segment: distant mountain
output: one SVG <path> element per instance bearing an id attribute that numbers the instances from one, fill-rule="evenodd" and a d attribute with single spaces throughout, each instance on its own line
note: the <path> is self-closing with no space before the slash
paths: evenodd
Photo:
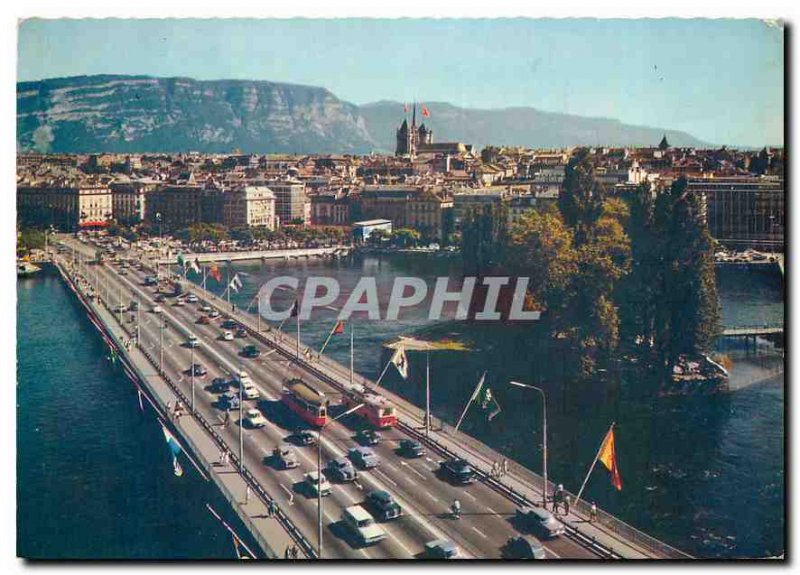
<path id="1" fill-rule="evenodd" d="M 17 83 L 17 139 L 19 148 L 56 152 L 173 152 L 177 151 L 230 152 L 238 148 L 244 152 L 333 153 L 358 153 L 371 150 L 374 145 L 356 106 L 340 100 L 323 88 L 258 81 L 221 80 L 217 81 L 198 81 L 186 78 L 154 78 L 143 76 L 117 76 L 107 75 L 56 79 Z"/>
<path id="2" fill-rule="evenodd" d="M 96 152 L 231 152 L 236 149 L 246 153 L 345 153 L 394 152 L 396 130 L 403 118 L 401 103 L 385 101 L 359 106 L 340 100 L 325 88 L 260 81 L 233 80 L 199 81 L 187 78 L 156 78 L 144 76 L 96 75 L 17 83 L 17 145 L 20 150 L 81 153 Z M 537 147 L 562 147 L 578 145 L 656 145 L 665 132 L 672 145 L 701 147 L 707 144 L 683 132 L 626 125 L 614 120 L 548 113 L 529 108 L 486 110 L 460 108 L 446 103 L 429 103 L 430 118 L 419 118 L 434 130 L 434 141 L 461 141 L 475 145 L 477 150 L 489 144 Z"/>
<path id="3" fill-rule="evenodd" d="M 503 146 L 521 146 L 535 148 L 559 148 L 579 145 L 596 146 L 657 146 L 665 133 L 671 145 L 682 147 L 706 147 L 711 145 L 684 132 L 624 124 L 615 119 L 595 118 L 545 112 L 527 107 L 495 109 L 480 109 L 462 108 L 441 102 L 425 103 L 431 115 L 427 118 L 421 118 L 419 107 L 417 111 L 417 125 L 423 122 L 432 129 L 434 141 L 457 141 L 474 144 L 478 150 L 488 145 Z M 402 120 L 402 103 L 382 101 L 360 106 L 360 111 L 364 118 L 370 133 L 383 149 L 395 148 L 395 131 Z"/>

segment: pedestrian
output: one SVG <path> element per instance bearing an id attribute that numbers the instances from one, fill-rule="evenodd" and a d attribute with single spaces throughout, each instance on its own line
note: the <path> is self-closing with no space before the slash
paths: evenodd
<path id="1" fill-rule="evenodd" d="M 277 506 L 274 500 L 270 499 L 268 506 L 268 513 L 271 518 L 277 514 Z"/>
<path id="2" fill-rule="evenodd" d="M 590 510 L 590 523 L 594 523 L 597 519 L 597 507 L 595 502 L 592 502 Z"/>
<path id="3" fill-rule="evenodd" d="M 291 549 L 291 553 L 292 559 L 297 559 L 299 554 L 299 551 L 296 545 L 293 544 Z"/>
<path id="4" fill-rule="evenodd" d="M 225 456 L 226 452 L 225 448 L 221 448 L 220 451 L 219 460 L 219 464 L 221 465 L 225 465 Z"/>
<path id="5" fill-rule="evenodd" d="M 230 408 L 228 407 L 226 407 L 225 417 L 224 419 L 223 426 L 226 427 L 227 427 L 228 424 L 230 419 Z"/>
<path id="6" fill-rule="evenodd" d="M 502 475 L 506 475 L 508 472 L 508 461 L 505 457 L 502 462 Z"/>
<path id="7" fill-rule="evenodd" d="M 284 557 L 286 559 L 290 559 L 291 555 L 290 545 L 289 547 L 288 544 L 285 550 Z"/>
<path id="8" fill-rule="evenodd" d="M 249 485 L 246 486 L 245 499 L 245 504 L 248 504 L 249 502 L 251 491 L 251 489 Z"/>
<path id="9" fill-rule="evenodd" d="M 570 505 L 570 498 L 567 494 L 564 498 L 564 503 L 565 515 L 569 515 Z"/>
<path id="10" fill-rule="evenodd" d="M 491 471 L 491 475 L 492 477 L 496 477 L 498 474 L 498 466 L 497 461 L 493 461 Z"/>

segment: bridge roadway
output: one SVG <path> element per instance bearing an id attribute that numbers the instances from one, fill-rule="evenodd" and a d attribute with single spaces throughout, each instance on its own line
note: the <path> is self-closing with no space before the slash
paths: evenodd
<path id="1" fill-rule="evenodd" d="M 418 460 L 403 460 L 393 452 L 398 440 L 405 437 L 399 430 L 384 433 L 384 442 L 374 449 L 382 461 L 378 469 L 361 473 L 360 484 L 333 485 L 333 493 L 323 504 L 326 528 L 324 538 L 324 556 L 352 558 L 408 558 L 420 553 L 426 541 L 442 537 L 453 539 L 466 556 L 481 558 L 499 557 L 501 547 L 516 530 L 509 520 L 514 516 L 515 504 L 481 482 L 465 487 L 454 487 L 436 477 L 437 462 L 429 456 Z M 195 350 L 195 360 L 210 370 L 206 378 L 196 378 L 196 408 L 206 419 L 221 421 L 221 412 L 213 406 L 217 398 L 203 388 L 215 376 L 229 377 L 241 366 L 247 369 L 266 401 L 261 404 L 269 423 L 264 429 L 244 431 L 246 464 L 273 497 L 285 496 L 282 507 L 312 543 L 316 544 L 316 499 L 304 496 L 301 487 L 303 473 L 316 469 L 316 448 L 297 448 L 302 466 L 293 470 L 277 471 L 263 463 L 273 446 L 284 441 L 295 424 L 278 401 L 283 382 L 298 371 L 264 346 L 257 343 L 266 357 L 258 360 L 243 360 L 237 353 L 243 341 L 219 342 L 221 331 L 217 325 L 196 325 L 198 313 L 194 306 L 176 307 L 165 302 L 163 316 L 171 326 L 163 332 L 165 371 L 183 386 L 185 395 L 191 396 L 190 378 L 185 372 L 190 363 L 191 350 L 183 347 L 188 332 L 201 338 L 202 346 Z M 366 490 L 385 489 L 396 496 L 406 515 L 397 522 L 382 524 L 390 535 L 383 543 L 364 549 L 355 549 L 347 542 L 338 523 L 341 509 L 363 501 Z M 122 277 L 106 266 L 100 266 L 99 271 L 100 294 L 110 307 L 118 305 L 121 292 L 123 303 L 128 303 L 132 293 L 142 298 L 141 344 L 157 359 L 159 346 L 159 317 L 151 312 L 155 292 L 142 287 L 143 273 Z M 354 433 L 345 420 L 326 427 L 323 437 L 323 465 L 356 444 L 352 437 Z M 571 540 L 561 538 L 545 543 L 549 558 L 595 558 L 594 553 Z M 238 452 L 238 422 L 232 421 L 227 428 L 219 428 L 233 452 Z M 455 521 L 447 517 L 446 509 L 455 497 L 460 499 L 464 510 L 462 520 Z M 309 374 L 304 374 L 305 379 L 314 380 Z"/>

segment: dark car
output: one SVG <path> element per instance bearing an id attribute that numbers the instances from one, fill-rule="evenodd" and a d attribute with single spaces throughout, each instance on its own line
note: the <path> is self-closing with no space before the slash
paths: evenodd
<path id="1" fill-rule="evenodd" d="M 157 303 L 161 303 L 165 301 L 166 299 L 166 297 L 162 294 L 158 294 L 154 297 L 154 301 Z"/>
<path id="2" fill-rule="evenodd" d="M 218 377 L 213 379 L 209 387 L 209 391 L 213 393 L 224 393 L 230 390 L 231 385 L 229 381 L 222 377 Z"/>
<path id="3" fill-rule="evenodd" d="M 517 523 L 522 527 L 522 530 L 531 532 L 548 539 L 564 534 L 565 530 L 564 525 L 554 517 L 550 511 L 540 507 L 523 507 L 516 510 Z"/>
<path id="4" fill-rule="evenodd" d="M 158 283 L 158 279 L 154 276 L 146 276 L 144 280 L 144 285 L 146 286 L 150 286 L 157 285 Z"/>
<path id="5" fill-rule="evenodd" d="M 475 473 L 473 469 L 464 459 L 458 458 L 451 458 L 440 462 L 440 471 L 449 481 L 455 484 L 462 485 L 471 483 L 474 479 Z"/>
<path id="6" fill-rule="evenodd" d="M 366 500 L 367 505 L 374 511 L 373 515 L 384 521 L 386 521 L 398 518 L 402 513 L 402 509 L 389 492 L 382 490 L 375 490 L 368 494 Z"/>
<path id="7" fill-rule="evenodd" d="M 452 541 L 444 539 L 439 539 L 425 543 L 423 557 L 429 559 L 451 559 L 459 557 L 458 549 Z"/>
<path id="8" fill-rule="evenodd" d="M 205 376 L 208 372 L 206 368 L 202 365 L 196 363 L 189 367 L 187 371 L 189 374 L 193 374 L 195 376 Z"/>
<path id="9" fill-rule="evenodd" d="M 139 309 L 139 305 L 137 301 L 131 301 L 128 308 L 130 312 L 131 311 L 136 311 Z"/>
<path id="10" fill-rule="evenodd" d="M 224 393 L 219 396 L 218 404 L 221 409 L 239 409 L 241 405 L 238 394 L 232 393 Z"/>
<path id="11" fill-rule="evenodd" d="M 409 439 L 404 439 L 399 442 L 398 452 L 402 455 L 409 458 L 417 458 L 422 457 L 425 453 L 425 451 L 421 444 L 417 441 Z"/>
<path id="12" fill-rule="evenodd" d="M 240 354 L 244 357 L 253 359 L 259 357 L 261 352 L 255 345 L 248 345 L 243 347 Z"/>
<path id="13" fill-rule="evenodd" d="M 317 440 L 317 436 L 312 432 L 306 429 L 296 429 L 292 435 L 294 441 L 300 445 L 306 446 L 315 444 Z"/>
<path id="14" fill-rule="evenodd" d="M 345 457 L 341 457 L 330 461 L 326 470 L 326 475 L 332 479 L 343 483 L 356 480 L 358 477 L 358 472 L 355 468 L 350 460 Z"/>
<path id="15" fill-rule="evenodd" d="M 221 327 L 225 329 L 234 329 L 238 327 L 238 323 L 235 320 L 228 318 L 221 323 Z"/>
<path id="16" fill-rule="evenodd" d="M 246 329 L 245 329 L 241 327 L 240 328 L 239 327 L 234 335 L 238 338 L 244 338 L 248 337 L 248 333 Z"/>
<path id="17" fill-rule="evenodd" d="M 371 429 L 361 429 L 356 435 L 356 440 L 363 445 L 369 446 L 373 446 L 378 444 L 382 441 L 380 435 Z"/>
<path id="18" fill-rule="evenodd" d="M 509 538 L 502 551 L 502 557 L 505 559 L 535 559 L 537 560 L 546 559 L 545 549 L 541 542 L 535 537 L 518 535 Z"/>

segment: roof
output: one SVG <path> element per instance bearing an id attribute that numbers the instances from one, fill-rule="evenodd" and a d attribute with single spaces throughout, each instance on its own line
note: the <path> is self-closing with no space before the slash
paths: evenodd
<path id="1" fill-rule="evenodd" d="M 359 522 L 363 521 L 372 520 L 372 516 L 360 505 L 355 505 L 345 509 L 345 513 L 351 515 L 355 520 Z"/>
<path id="2" fill-rule="evenodd" d="M 351 225 L 354 227 L 363 227 L 377 225 L 381 225 L 392 224 L 391 220 L 383 219 L 374 219 L 370 220 L 355 222 Z"/>
<path id="3" fill-rule="evenodd" d="M 314 388 L 302 380 L 294 380 L 287 383 L 286 388 L 290 390 L 298 396 L 308 402 L 312 403 L 321 404 L 325 399 L 325 394 Z"/>

